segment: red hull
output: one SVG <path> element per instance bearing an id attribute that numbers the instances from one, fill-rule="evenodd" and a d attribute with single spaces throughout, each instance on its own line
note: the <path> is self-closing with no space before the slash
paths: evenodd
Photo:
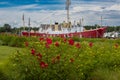
<path id="1" fill-rule="evenodd" d="M 55 36 L 66 37 L 72 37 L 76 36 L 86 38 L 99 38 L 103 37 L 104 34 L 106 30 L 106 27 L 102 27 L 104 28 L 92 29 L 94 30 L 89 30 L 82 32 L 69 33 L 65 34 L 53 34 L 39 33 L 35 33 L 29 32 L 31 33 L 27 32 L 22 32 L 22 35 L 25 36 L 38 36 L 43 37 L 48 36 L 57 37 Z"/>

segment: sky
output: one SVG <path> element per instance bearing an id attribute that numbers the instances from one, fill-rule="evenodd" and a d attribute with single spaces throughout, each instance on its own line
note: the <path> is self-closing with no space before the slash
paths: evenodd
<path id="1" fill-rule="evenodd" d="M 23 26 L 23 24 L 22 17 L 24 13 L 24 16 L 25 26 L 28 26 L 28 21 L 29 17 L 31 21 L 31 27 L 39 27 L 41 23 L 42 24 L 54 24 L 55 22 L 62 23 L 62 22 L 67 20 L 66 17 L 66 8 L 65 10 L 66 4 L 66 0 L 0 0 L 0 26 L 4 25 L 6 23 L 10 24 L 13 27 L 18 27 Z M 101 15 L 102 17 L 102 25 L 105 26 L 120 26 L 120 0 L 71 0 L 70 11 L 70 20 L 72 23 L 80 21 L 80 19 L 83 19 L 82 25 L 94 25 L 96 24 L 101 25 Z"/>

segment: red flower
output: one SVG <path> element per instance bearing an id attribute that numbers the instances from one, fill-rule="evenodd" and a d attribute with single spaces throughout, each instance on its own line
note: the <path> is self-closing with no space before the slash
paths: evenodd
<path id="1" fill-rule="evenodd" d="M 59 47 L 59 43 L 57 41 L 55 44 L 56 47 Z"/>
<path id="2" fill-rule="evenodd" d="M 62 33 L 61 38 L 64 38 L 64 35 Z"/>
<path id="3" fill-rule="evenodd" d="M 25 46 L 28 47 L 29 43 L 27 42 L 25 42 Z"/>
<path id="4" fill-rule="evenodd" d="M 40 41 L 44 41 L 44 38 L 39 38 Z"/>
<path id="5" fill-rule="evenodd" d="M 42 61 L 40 63 L 40 67 L 43 68 L 49 67 L 48 66 L 48 64 Z"/>
<path id="6" fill-rule="evenodd" d="M 70 45 L 74 45 L 74 41 L 75 40 L 72 39 L 68 40 L 68 41 Z"/>
<path id="7" fill-rule="evenodd" d="M 63 38 L 63 41 L 66 42 L 68 40 L 65 38 Z"/>
<path id="8" fill-rule="evenodd" d="M 90 41 L 89 46 L 92 47 L 93 45 L 92 41 L 91 43 Z"/>
<path id="9" fill-rule="evenodd" d="M 78 42 L 75 46 L 78 48 L 82 47 L 81 46 Z"/>
<path id="10" fill-rule="evenodd" d="M 60 55 L 57 56 L 53 58 L 52 57 L 52 62 L 53 64 L 60 61 Z"/>
<path id="11" fill-rule="evenodd" d="M 59 60 L 60 60 L 60 55 L 56 56 L 56 59 Z"/>
<path id="12" fill-rule="evenodd" d="M 35 55 L 37 56 L 39 60 L 42 58 L 42 54 L 39 53 Z"/>
<path id="13" fill-rule="evenodd" d="M 48 38 L 46 40 L 47 45 L 48 44 L 52 44 L 52 39 Z"/>
<path id="14" fill-rule="evenodd" d="M 74 60 L 73 58 L 70 58 L 70 61 L 71 63 L 75 61 Z"/>
<path id="15" fill-rule="evenodd" d="M 53 64 L 56 63 L 56 58 L 52 58 L 52 62 Z"/>
<path id="16" fill-rule="evenodd" d="M 118 48 L 120 46 L 117 44 L 115 44 L 115 48 Z"/>
<path id="17" fill-rule="evenodd" d="M 31 49 L 31 54 L 35 55 L 35 49 Z"/>
<path id="18" fill-rule="evenodd" d="M 50 48 L 49 44 L 46 43 L 45 46 L 46 48 Z"/>

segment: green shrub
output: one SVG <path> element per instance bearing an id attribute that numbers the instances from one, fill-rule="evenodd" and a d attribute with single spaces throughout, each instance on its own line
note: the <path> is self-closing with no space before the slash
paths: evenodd
<path id="1" fill-rule="evenodd" d="M 29 40 L 28 39 L 28 38 L 23 36 L 19 36 L 10 34 L 1 34 L 0 37 L 0 43 L 1 45 L 5 45 L 15 47 L 24 47 L 24 42 Z"/>
<path id="2" fill-rule="evenodd" d="M 27 41 L 25 37 L 23 37 L 15 36 L 16 37 L 12 37 L 11 41 L 7 44 L 10 46 L 17 47 L 23 47 L 24 46 L 24 42 Z"/>
<path id="3" fill-rule="evenodd" d="M 0 80 L 8 80 L 8 77 L 4 74 L 3 70 L 0 69 Z"/>
<path id="4" fill-rule="evenodd" d="M 12 36 L 11 36 L 7 34 L 2 35 L 4 36 L 1 35 L 0 39 L 2 43 L 2 45 L 8 45 L 8 44 L 11 40 Z"/>
<path id="5" fill-rule="evenodd" d="M 67 43 L 59 42 L 59 46 L 55 46 L 56 41 L 54 44 L 48 45 L 51 47 L 47 49 L 44 42 L 41 42 L 37 43 L 32 43 L 28 46 L 33 46 L 31 47 L 35 49 L 35 53 L 33 49 L 33 53 L 31 55 L 31 48 L 29 48 L 30 50 L 26 52 L 18 52 L 13 55 L 12 56 L 9 61 L 10 61 L 7 66 L 9 66 L 8 71 L 6 72 L 10 72 L 12 73 L 7 75 L 9 76 L 13 79 L 21 80 L 25 79 L 26 80 L 51 80 L 49 79 L 56 80 L 71 80 L 75 79 L 76 80 L 80 80 L 85 79 L 85 77 L 92 68 L 93 64 L 90 63 L 94 63 L 94 61 L 91 57 L 90 59 L 92 60 L 87 61 L 88 55 L 87 57 L 85 53 L 85 55 L 81 53 L 77 52 L 81 50 L 80 48 L 80 50 L 74 46 L 70 45 L 66 42 Z M 39 54 L 40 53 L 42 55 L 42 59 L 39 60 L 37 54 Z M 84 56 L 84 58 L 81 57 Z M 83 61 L 83 62 L 80 61 L 84 60 Z M 46 66 L 44 65 L 47 64 Z M 87 63 L 84 63 L 85 62 Z"/>
<path id="6" fill-rule="evenodd" d="M 112 42 L 112 40 L 96 39 L 83 39 L 79 42 L 75 41 L 72 39 L 67 38 L 67 40 L 66 40 L 59 38 L 55 38 L 52 40 L 51 38 L 47 38 L 45 39 L 40 41 L 35 42 L 31 40 L 28 41 L 30 41 L 28 46 L 26 46 L 26 51 L 23 52 L 19 51 L 18 51 L 10 57 L 9 61 L 6 66 L 7 66 L 6 71 L 6 75 L 7 75 L 9 79 L 14 80 L 88 80 L 98 79 L 106 80 L 106 78 L 104 76 L 102 77 L 98 74 L 93 73 L 97 70 L 102 69 L 107 69 L 112 71 L 116 70 L 117 67 L 120 67 L 120 47 L 116 40 Z M 96 76 L 100 77 L 98 78 L 96 78 Z"/>
<path id="7" fill-rule="evenodd" d="M 26 51 L 24 52 L 20 52 L 18 51 L 12 55 L 11 56 L 9 60 L 10 60 L 6 65 L 6 71 L 5 72 L 7 73 L 5 73 L 8 77 L 10 80 L 38 80 L 39 78 L 38 74 L 39 75 L 41 75 L 37 73 L 41 70 L 39 70 L 39 65 L 36 59 L 36 57 L 35 59 L 32 55 L 31 57 L 31 54 L 26 53 Z"/>
<path id="8" fill-rule="evenodd" d="M 0 41 L 0 45 L 2 45 L 3 44 L 1 40 Z"/>

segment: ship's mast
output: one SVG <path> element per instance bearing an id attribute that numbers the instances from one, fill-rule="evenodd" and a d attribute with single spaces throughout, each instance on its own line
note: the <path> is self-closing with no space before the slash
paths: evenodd
<path id="1" fill-rule="evenodd" d="M 23 23 L 23 27 L 25 31 L 25 23 L 24 16 L 24 12 L 22 18 Z"/>
<path id="2" fill-rule="evenodd" d="M 101 15 L 101 28 L 102 26 L 102 19 L 103 19 Z"/>
<path id="3" fill-rule="evenodd" d="M 30 17 L 28 20 L 29 32 L 29 37 L 30 35 L 30 24 L 31 26 L 30 21 Z"/>
<path id="4" fill-rule="evenodd" d="M 69 12 L 69 8 L 71 3 L 70 0 L 66 0 L 66 4 L 67 16 L 67 23 L 71 22 L 70 21 Z"/>

